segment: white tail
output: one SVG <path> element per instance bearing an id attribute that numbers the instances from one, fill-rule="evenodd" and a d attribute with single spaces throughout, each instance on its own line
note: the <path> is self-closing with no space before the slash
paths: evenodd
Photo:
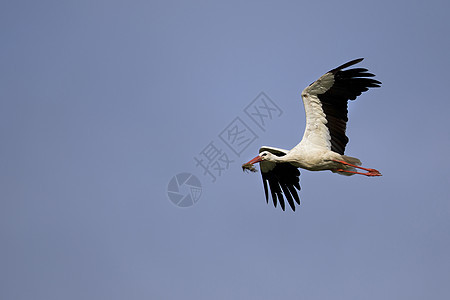
<path id="1" fill-rule="evenodd" d="M 342 155 L 342 160 L 350 164 L 356 165 L 359 166 L 362 164 L 360 160 L 357 158 L 344 155 Z M 335 173 L 346 176 L 350 176 L 354 175 L 354 173 L 344 172 L 332 171 Z M 349 166 L 343 166 L 342 170 L 343 169 L 349 171 L 357 171 L 356 168 Z"/>

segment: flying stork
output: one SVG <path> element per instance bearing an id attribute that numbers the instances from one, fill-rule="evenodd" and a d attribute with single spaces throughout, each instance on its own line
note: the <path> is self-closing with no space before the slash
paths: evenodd
<path id="1" fill-rule="evenodd" d="M 284 195 L 292 210 L 296 211 L 294 202 L 301 204 L 296 189 L 300 191 L 299 179 L 300 173 L 298 168 L 314 171 L 330 170 L 335 173 L 348 176 L 358 174 L 369 176 L 382 176 L 378 170 L 360 167 L 361 161 L 357 158 L 344 155 L 345 148 L 348 142 L 346 131 L 347 116 L 348 112 L 347 107 L 348 100 L 355 100 L 361 93 L 366 91 L 370 88 L 380 87 L 381 82 L 371 78 L 375 76 L 363 68 L 345 69 L 360 62 L 364 59 L 360 58 L 346 63 L 326 73 L 303 90 L 301 94 L 306 114 L 306 125 L 303 137 L 299 144 L 290 150 L 264 146 L 259 149 L 259 155 L 242 166 L 243 170 L 257 171 L 253 165 L 259 162 L 261 171 L 267 204 L 269 196 L 269 186 L 274 206 L 279 202 L 283 212 L 285 208 Z M 357 169 L 367 171 L 361 173 Z"/>

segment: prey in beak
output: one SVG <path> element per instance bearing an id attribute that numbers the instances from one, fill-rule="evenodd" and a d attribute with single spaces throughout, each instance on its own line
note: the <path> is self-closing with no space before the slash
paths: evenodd
<path id="1" fill-rule="evenodd" d="M 246 171 L 257 172 L 257 170 L 254 166 L 254 164 L 262 161 L 261 157 L 259 156 L 256 157 L 248 162 L 243 164 L 242 167 L 243 171 Z"/>

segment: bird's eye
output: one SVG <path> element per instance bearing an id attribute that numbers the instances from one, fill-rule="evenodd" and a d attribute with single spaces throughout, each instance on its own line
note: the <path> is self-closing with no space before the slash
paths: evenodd
<path id="1" fill-rule="evenodd" d="M 263 153 L 262 156 L 267 156 L 267 153 Z"/>

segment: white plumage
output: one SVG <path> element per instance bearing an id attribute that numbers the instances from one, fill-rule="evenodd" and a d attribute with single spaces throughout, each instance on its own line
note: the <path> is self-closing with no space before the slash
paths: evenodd
<path id="1" fill-rule="evenodd" d="M 285 210 L 284 195 L 291 208 L 295 211 L 295 203 L 301 204 L 296 189 L 300 191 L 299 178 L 300 173 L 297 167 L 313 171 L 329 170 L 344 175 L 350 175 L 359 174 L 369 176 L 382 176 L 378 170 L 360 167 L 361 163 L 359 159 L 344 155 L 345 148 L 348 141 L 346 134 L 346 124 L 348 120 L 347 102 L 354 99 L 370 88 L 379 87 L 381 82 L 371 78 L 373 75 L 363 68 L 345 69 L 364 60 L 360 57 L 329 71 L 303 90 L 302 96 L 306 117 L 306 125 L 303 137 L 299 144 L 290 150 L 264 146 L 260 148 L 258 156 L 242 166 L 244 170 L 248 169 L 256 172 L 252 164 L 259 162 L 265 191 L 266 200 L 268 203 L 269 187 L 275 207 L 279 201 L 281 209 Z M 357 172 L 357 168 L 368 172 Z"/>

